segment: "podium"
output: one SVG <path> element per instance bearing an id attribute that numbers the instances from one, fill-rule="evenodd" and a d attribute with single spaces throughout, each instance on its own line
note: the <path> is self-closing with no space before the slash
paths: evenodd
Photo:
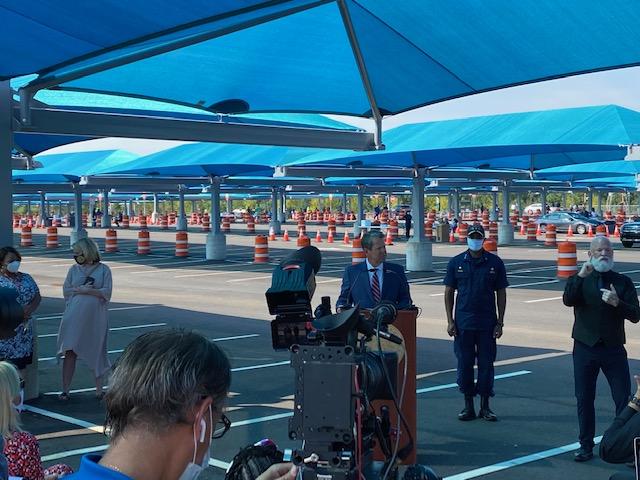
<path id="1" fill-rule="evenodd" d="M 417 441 L 417 408 L 416 385 L 416 328 L 417 310 L 399 310 L 396 319 L 392 325 L 403 335 L 406 352 L 404 358 L 398 363 L 396 399 L 400 400 L 404 368 L 404 362 L 407 362 L 407 376 L 403 401 L 400 407 L 407 423 L 413 440 L 413 449 L 401 463 L 407 465 L 416 463 Z M 392 400 L 378 400 L 371 403 L 378 414 L 382 405 L 389 408 L 392 432 L 400 432 L 400 440 L 399 449 L 403 448 L 409 441 L 410 437 L 401 420 L 399 425 L 396 408 Z M 385 457 L 377 445 L 374 451 L 374 460 L 384 461 Z M 396 440 L 392 435 L 392 446 Z"/>

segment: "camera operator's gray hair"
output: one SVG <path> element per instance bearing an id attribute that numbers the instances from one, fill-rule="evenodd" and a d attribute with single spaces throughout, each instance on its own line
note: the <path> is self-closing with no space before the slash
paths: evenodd
<path id="1" fill-rule="evenodd" d="M 384 239 L 385 238 L 382 232 L 378 230 L 373 230 L 366 232 L 363 236 L 361 240 L 362 248 L 370 250 L 372 246 L 375 239 Z"/>
<path id="2" fill-rule="evenodd" d="M 213 408 L 221 408 L 227 395 L 231 380 L 229 359 L 220 348 L 200 334 L 176 329 L 168 329 L 148 333 L 139 337 L 129 344 L 115 365 L 105 399 L 107 412 L 105 427 L 110 428 L 112 439 L 118 437 L 129 427 L 140 427 L 158 432 L 172 425 L 187 422 L 189 412 L 206 396 L 213 397 Z"/>

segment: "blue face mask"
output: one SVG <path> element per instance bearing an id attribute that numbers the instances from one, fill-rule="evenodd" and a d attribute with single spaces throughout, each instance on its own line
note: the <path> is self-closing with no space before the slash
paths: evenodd
<path id="1" fill-rule="evenodd" d="M 469 249 L 473 251 L 478 251 L 482 249 L 483 247 L 483 243 L 484 239 L 473 239 L 468 237 L 467 240 L 467 244 Z"/>

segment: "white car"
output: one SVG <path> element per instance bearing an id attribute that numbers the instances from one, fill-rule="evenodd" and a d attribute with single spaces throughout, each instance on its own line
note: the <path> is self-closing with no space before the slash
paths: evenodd
<path id="1" fill-rule="evenodd" d="M 531 204 L 526 207 L 525 208 L 523 213 L 528 215 L 535 214 L 539 210 L 541 214 L 542 212 L 542 207 L 541 203 L 533 203 L 535 204 Z"/>

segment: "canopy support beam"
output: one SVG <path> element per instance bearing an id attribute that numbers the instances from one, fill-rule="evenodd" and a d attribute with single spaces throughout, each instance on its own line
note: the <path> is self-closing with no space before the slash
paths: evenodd
<path id="1" fill-rule="evenodd" d="M 354 223 L 353 230 L 354 238 L 359 237 L 361 232 L 361 223 L 364 219 L 364 215 L 363 198 L 365 189 L 364 185 L 357 185 L 357 204 L 356 219 Z"/>
<path id="2" fill-rule="evenodd" d="M 269 224 L 270 228 L 273 228 L 274 233 L 278 235 L 281 234 L 281 224 L 278 218 L 278 201 L 279 193 L 277 187 L 273 186 L 271 190 L 271 219 Z"/>
<path id="3" fill-rule="evenodd" d="M 407 242 L 406 253 L 406 267 L 408 271 L 432 271 L 432 242 L 426 238 L 424 222 L 425 214 L 425 169 L 419 168 L 414 171 L 412 199 L 412 208 L 414 224 L 414 236 Z"/>
<path id="4" fill-rule="evenodd" d="M 30 123 L 21 122 L 14 118 L 14 129 L 19 132 L 46 133 L 60 135 L 79 135 L 98 138 L 105 137 L 117 137 L 244 144 L 356 150 L 371 150 L 373 146 L 373 134 L 368 132 L 266 125 L 257 125 L 198 120 L 190 120 L 153 116 L 62 110 L 50 108 L 31 108 Z"/>
<path id="5" fill-rule="evenodd" d="M 221 232 L 220 225 L 220 185 L 222 181 L 222 177 L 210 176 L 211 188 L 210 192 L 211 196 L 211 208 L 210 210 L 211 232 L 207 234 L 205 257 L 208 260 L 222 261 L 226 259 L 226 238 L 225 234 Z"/>
<path id="6" fill-rule="evenodd" d="M 498 245 L 510 245 L 514 239 L 514 228 L 509 219 L 510 208 L 509 195 L 509 186 L 508 182 L 505 182 L 502 194 L 502 222 L 499 223 L 498 228 Z"/>
<path id="7" fill-rule="evenodd" d="M 12 134 L 11 113 L 10 109 L 12 101 L 10 83 L 8 80 L 0 82 L 0 245 L 13 246 L 12 213 L 13 215 L 12 200 L 12 172 L 11 168 L 12 164 L 11 158 L 13 138 Z"/>
<path id="8" fill-rule="evenodd" d="M 79 240 L 88 236 L 87 232 L 84 228 L 82 218 L 83 218 L 82 211 L 82 196 L 83 192 L 82 189 L 78 183 L 73 183 L 72 185 L 74 197 L 74 207 L 75 211 L 74 224 L 70 234 L 70 247 Z"/>
<path id="9" fill-rule="evenodd" d="M 181 184 L 178 188 L 179 205 L 178 208 L 178 216 L 176 220 L 176 231 L 187 231 L 188 229 L 187 224 L 187 220 L 185 210 L 184 188 Z"/>
<path id="10" fill-rule="evenodd" d="M 338 4 L 342 18 L 350 44 L 353 53 L 357 64 L 361 79 L 371 110 L 371 114 L 375 124 L 374 146 L 376 150 L 384 150 L 385 146 L 382 142 L 382 115 L 380 111 L 366 65 L 351 18 L 349 10 L 345 0 L 338 0 Z"/>

